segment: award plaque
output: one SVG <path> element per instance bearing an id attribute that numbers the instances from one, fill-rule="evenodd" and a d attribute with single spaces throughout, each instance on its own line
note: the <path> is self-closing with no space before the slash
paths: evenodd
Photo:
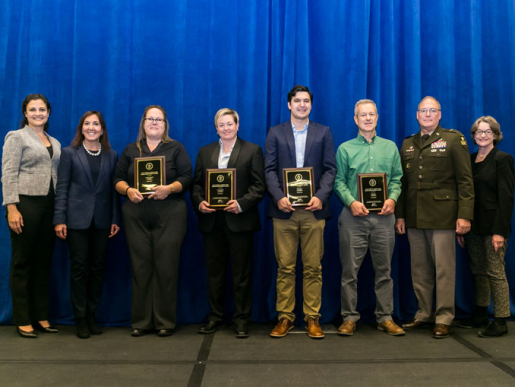
<path id="1" fill-rule="evenodd" d="M 285 195 L 293 206 L 307 206 L 314 195 L 314 185 L 313 167 L 308 167 L 306 168 L 287 168 L 283 169 L 283 178 Z"/>
<path id="2" fill-rule="evenodd" d="M 231 200 L 235 199 L 236 195 L 236 168 L 228 168 L 226 169 L 206 169 L 206 190 L 205 197 L 210 206 L 216 209 L 222 209 L 228 206 L 227 203 Z"/>
<path id="3" fill-rule="evenodd" d="M 165 184 L 166 180 L 165 171 L 165 156 L 156 156 L 154 157 L 140 157 L 134 159 L 134 170 L 135 178 L 134 176 L 135 188 L 143 195 L 149 195 L 155 192 L 155 187 Z"/>
<path id="4" fill-rule="evenodd" d="M 377 211 L 377 212 L 381 211 L 385 201 L 388 199 L 387 182 L 387 178 L 386 173 L 364 173 L 362 174 L 357 174 L 358 197 L 358 201 L 362 202 L 369 211 L 373 212 Z"/>

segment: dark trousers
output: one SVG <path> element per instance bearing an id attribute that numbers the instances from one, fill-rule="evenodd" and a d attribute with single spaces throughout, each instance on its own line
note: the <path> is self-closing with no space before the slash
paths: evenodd
<path id="1" fill-rule="evenodd" d="M 50 194 L 46 196 L 30 196 L 20 195 L 20 200 L 17 207 L 23 218 L 22 234 L 16 234 L 10 229 L 12 254 L 10 279 L 13 309 L 13 324 L 17 326 L 29 325 L 33 322 L 47 320 L 49 311 L 49 280 L 52 254 L 55 238 L 55 233 L 53 227 L 54 195 Z"/>
<path id="2" fill-rule="evenodd" d="M 222 321 L 224 317 L 227 261 L 230 256 L 235 306 L 235 311 L 233 319 L 235 323 L 249 321 L 251 316 L 252 291 L 251 284 L 251 273 L 253 254 L 253 232 L 232 232 L 227 226 L 222 212 L 217 212 L 215 226 L 211 232 L 204 233 L 205 243 L 205 251 L 207 271 L 208 298 L 210 306 L 209 321 Z"/>
<path id="3" fill-rule="evenodd" d="M 75 316 L 84 318 L 87 314 L 94 315 L 100 301 L 103 288 L 104 271 L 107 254 L 108 237 L 110 233 L 110 229 L 98 229 L 92 224 L 89 228 L 84 230 L 68 229 L 67 239 L 70 251 L 71 266 L 70 267 L 70 293 Z"/>
<path id="4" fill-rule="evenodd" d="M 181 247 L 186 232 L 187 212 L 184 200 L 160 200 L 145 199 L 139 203 L 125 202 L 123 208 L 124 223 L 132 269 L 132 327 L 136 329 L 174 329 L 176 322 L 177 286 Z"/>

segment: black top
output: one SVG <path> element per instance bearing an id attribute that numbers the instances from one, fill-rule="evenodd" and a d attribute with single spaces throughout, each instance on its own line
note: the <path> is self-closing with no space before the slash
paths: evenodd
<path id="1" fill-rule="evenodd" d="M 167 185 L 177 181 L 182 184 L 183 189 L 180 193 L 168 195 L 167 200 L 181 198 L 192 182 L 192 168 L 190 159 L 183 145 L 173 139 L 170 143 L 161 143 L 151 152 L 145 142 L 141 144 L 141 154 L 135 143 L 129 144 L 124 150 L 118 161 L 115 173 L 114 184 L 123 181 L 127 182 L 129 186 L 134 187 L 134 159 L 138 157 L 165 156 L 166 170 L 166 183 Z"/>
<path id="2" fill-rule="evenodd" d="M 51 176 L 50 182 L 49 191 L 48 193 L 52 195 L 56 194 L 55 193 L 54 189 L 53 178 Z M 48 150 L 51 160 L 53 157 L 53 149 L 52 145 L 49 146 L 45 148 Z"/>
<path id="3" fill-rule="evenodd" d="M 98 177 L 100 171 L 101 163 L 101 155 L 95 156 L 90 155 L 86 151 L 89 166 L 90 168 L 93 183 L 94 187 L 97 183 Z"/>

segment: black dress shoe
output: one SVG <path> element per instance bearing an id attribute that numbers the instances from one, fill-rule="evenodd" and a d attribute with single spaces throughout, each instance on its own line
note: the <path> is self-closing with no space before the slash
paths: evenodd
<path id="1" fill-rule="evenodd" d="M 132 337 L 140 337 L 146 335 L 148 332 L 148 330 L 144 329 L 134 328 L 131 334 Z"/>
<path id="2" fill-rule="evenodd" d="M 81 339 L 89 339 L 90 337 L 90 333 L 87 326 L 86 317 L 76 317 L 76 336 Z"/>
<path id="3" fill-rule="evenodd" d="M 225 323 L 222 321 L 209 321 L 208 323 L 200 328 L 198 332 L 202 334 L 210 334 L 215 332 Z"/>
<path id="4" fill-rule="evenodd" d="M 160 337 L 166 337 L 171 336 L 174 332 L 174 330 L 172 329 L 162 329 L 158 331 L 157 335 Z"/>
<path id="5" fill-rule="evenodd" d="M 487 326 L 479 331 L 478 334 L 479 337 L 487 338 L 492 337 L 500 337 L 503 335 L 508 333 L 508 329 L 506 324 L 502 325 L 499 324 L 495 321 L 491 321 Z"/>
<path id="6" fill-rule="evenodd" d="M 102 330 L 101 329 L 97 324 L 94 314 L 89 314 L 86 318 L 87 324 L 89 331 L 92 335 L 98 335 L 102 334 Z"/>
<path id="7" fill-rule="evenodd" d="M 489 324 L 489 320 L 488 317 L 482 317 L 480 318 L 474 317 L 464 320 L 460 320 L 455 322 L 455 325 L 461 328 L 469 329 L 476 328 L 481 328 L 485 327 Z"/>
<path id="8" fill-rule="evenodd" d="M 237 323 L 235 329 L 237 338 L 248 338 L 249 336 L 249 332 L 248 325 L 245 323 Z"/>
<path id="9" fill-rule="evenodd" d="M 20 337 L 25 338 L 37 338 L 37 335 L 35 331 L 34 330 L 30 331 L 24 331 L 17 327 L 17 333 L 18 333 Z"/>
<path id="10" fill-rule="evenodd" d="M 34 324 L 35 329 L 43 333 L 57 333 L 59 332 L 57 328 L 55 326 L 49 325 L 48 327 L 44 327 L 38 322 Z"/>

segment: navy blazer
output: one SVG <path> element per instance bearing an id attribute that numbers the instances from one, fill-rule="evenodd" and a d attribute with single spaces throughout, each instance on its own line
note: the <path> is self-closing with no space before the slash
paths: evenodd
<path id="1" fill-rule="evenodd" d="M 69 146 L 63 149 L 59 166 L 55 201 L 54 224 L 66 224 L 69 229 L 86 229 L 90 227 L 92 220 L 94 220 L 96 228 L 107 229 L 113 224 L 120 225 L 118 197 L 113 184 L 113 176 L 117 161 L 117 153 L 113 150 L 108 151 L 102 150 L 100 169 L 96 184 L 93 184 L 91 172 L 86 152 L 82 146 L 76 147 Z"/>
<path id="2" fill-rule="evenodd" d="M 255 144 L 242 140 L 238 137 L 234 145 L 227 168 L 236 168 L 236 199 L 242 210 L 239 214 L 223 212 L 227 226 L 233 232 L 259 231 L 261 225 L 258 210 L 258 205 L 266 193 L 263 170 L 263 155 L 261 147 Z M 199 212 L 198 207 L 205 197 L 206 169 L 217 168 L 220 149 L 219 141 L 200 148 L 195 166 L 194 181 L 191 192 L 191 196 L 194 208 L 199 217 L 199 231 L 204 232 L 211 232 L 215 224 L 215 213 L 204 214 Z"/>
<path id="3" fill-rule="evenodd" d="M 500 235 L 507 239 L 511 231 L 511 220 L 514 201 L 514 184 L 515 178 L 514 165 L 514 161 L 511 155 L 501 151 L 494 147 L 483 161 L 478 165 L 474 165 L 477 154 L 477 152 L 471 155 L 471 162 L 473 166 L 473 173 L 475 197 L 474 214 L 471 231 L 476 234 L 481 235 Z"/>
<path id="4" fill-rule="evenodd" d="M 325 219 L 331 216 L 329 198 L 332 193 L 336 174 L 335 150 L 330 128 L 310 121 L 308 127 L 304 160 L 304 167 L 314 167 L 315 194 L 323 203 L 322 209 L 314 212 L 316 219 Z M 287 219 L 291 217 L 291 213 L 285 213 L 279 210 L 276 202 L 285 196 L 283 185 L 283 176 L 282 169 L 287 168 L 297 168 L 296 162 L 295 143 L 291 121 L 270 128 L 265 145 L 265 176 L 267 188 L 271 198 L 269 210 L 269 216 L 274 218 Z"/>

